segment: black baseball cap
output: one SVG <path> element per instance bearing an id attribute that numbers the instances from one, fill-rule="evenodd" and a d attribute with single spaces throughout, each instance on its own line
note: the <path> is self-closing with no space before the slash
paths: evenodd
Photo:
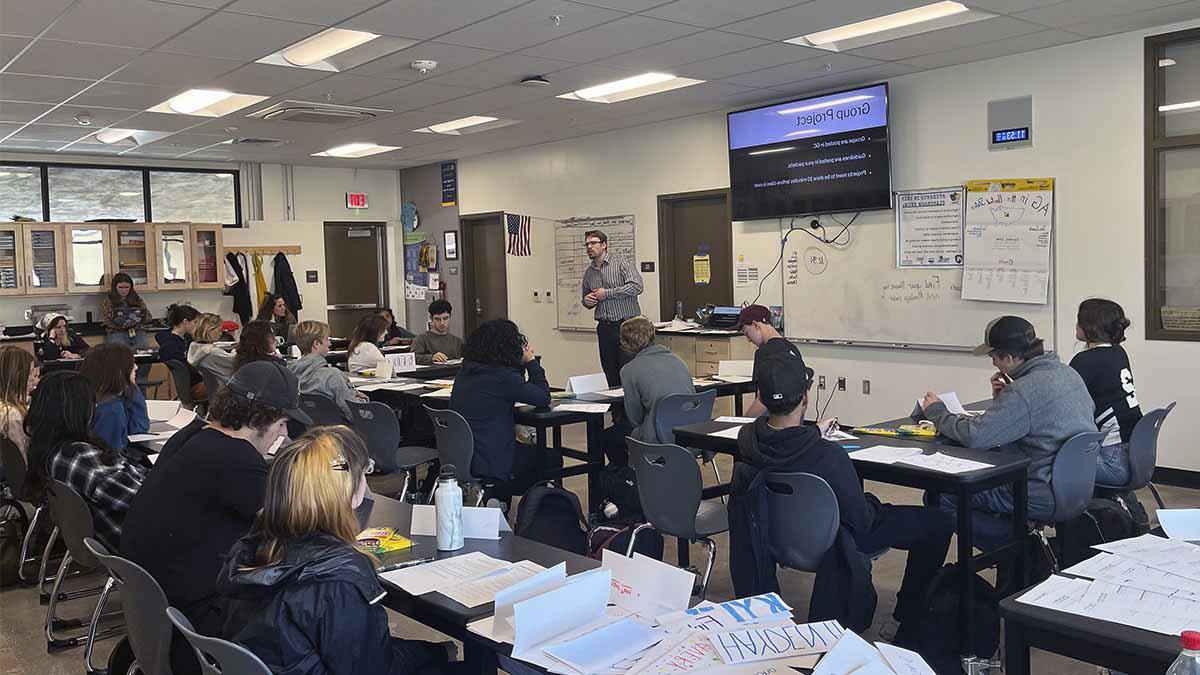
<path id="1" fill-rule="evenodd" d="M 807 392 L 813 379 L 814 371 L 806 366 L 802 356 L 794 352 L 789 351 L 768 357 L 759 364 L 758 390 L 764 402 L 782 401 L 791 398 L 800 398 Z"/>
<path id="2" fill-rule="evenodd" d="M 772 316 L 770 310 L 765 306 L 754 304 L 745 307 L 741 309 L 735 329 L 741 330 L 744 326 L 754 322 L 771 323 Z"/>
<path id="3" fill-rule="evenodd" d="M 230 391 L 248 400 L 283 410 L 287 417 L 305 425 L 312 425 L 312 419 L 299 408 L 299 386 L 297 377 L 282 362 L 274 360 L 260 360 L 244 365 L 237 370 L 226 385 Z"/>
<path id="4" fill-rule="evenodd" d="M 984 343 L 974 348 L 974 355 L 986 355 L 998 350 L 1006 353 L 1020 355 L 1029 350 L 1038 341 L 1033 324 L 1020 317 L 1008 315 L 994 320 L 989 323 L 985 331 Z"/>

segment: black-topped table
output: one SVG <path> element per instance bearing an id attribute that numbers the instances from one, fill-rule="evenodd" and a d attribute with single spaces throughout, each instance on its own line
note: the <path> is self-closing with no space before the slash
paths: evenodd
<path id="1" fill-rule="evenodd" d="M 83 358 L 77 359 L 63 359 L 44 361 L 41 364 L 41 370 L 43 374 L 60 370 L 78 370 L 83 362 Z M 152 365 L 160 362 L 159 354 L 157 349 L 135 351 L 135 363 L 138 365 Z"/>
<path id="2" fill-rule="evenodd" d="M 733 396 L 735 416 L 741 416 L 743 412 L 742 394 L 756 394 L 756 385 L 753 380 L 742 382 L 714 381 L 710 383 L 697 385 L 694 387 L 697 393 L 713 390 L 717 391 L 717 397 Z M 596 393 L 573 394 L 572 399 L 587 402 L 623 404 L 623 396 L 612 397 Z M 694 378 L 694 380 L 702 380 L 708 378 Z"/>

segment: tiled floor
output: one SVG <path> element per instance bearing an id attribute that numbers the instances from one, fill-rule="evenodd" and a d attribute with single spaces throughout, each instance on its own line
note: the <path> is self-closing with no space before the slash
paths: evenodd
<path id="1" fill-rule="evenodd" d="M 46 654 L 44 634 L 45 608 L 39 605 L 36 592 L 28 588 L 11 588 L 0 591 L 0 675 L 59 674 L 77 674 L 82 672 L 83 649 L 79 648 L 52 655 Z M 875 562 L 873 576 L 879 595 L 875 628 L 891 613 L 906 554 L 894 550 Z M 1095 666 L 1036 651 L 1033 657 L 1033 672 L 1042 675 L 1095 675 Z M 812 585 L 813 575 L 792 571 L 781 571 L 779 577 L 784 597 L 797 610 L 797 616 L 804 617 Z M 709 593 L 710 599 L 721 600 L 733 597 L 728 571 L 726 537 L 717 537 L 719 551 Z M 920 495 L 917 491 L 869 482 L 866 487 L 883 501 L 900 504 L 919 503 Z M 392 615 L 392 631 L 394 635 L 422 639 L 437 639 L 438 634 L 401 616 Z M 1171 507 L 1200 507 L 1200 491 L 1163 487 L 1162 495 Z M 66 603 L 62 615 L 91 611 L 93 598 Z M 569 480 L 567 486 L 586 498 L 586 482 L 581 478 Z M 97 645 L 97 660 L 102 663 L 115 641 L 109 640 Z M 565 442 L 581 447 L 583 440 L 568 432 Z M 692 554 L 692 562 L 704 560 L 703 550 L 696 548 Z M 1153 498 L 1147 493 L 1139 496 L 1148 509 L 1153 505 Z M 673 545 L 668 545 L 667 559 L 674 561 Z M 724 465 L 722 475 L 728 476 L 730 467 Z M 705 469 L 706 478 L 711 481 L 711 473 Z"/>

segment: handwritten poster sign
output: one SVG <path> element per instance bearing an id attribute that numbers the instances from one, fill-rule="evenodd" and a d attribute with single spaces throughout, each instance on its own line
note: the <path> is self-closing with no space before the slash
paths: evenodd
<path id="1" fill-rule="evenodd" d="M 771 660 L 827 652 L 834 646 L 846 631 L 836 620 L 803 624 L 794 624 L 777 627 L 754 627 L 722 633 L 708 633 L 709 639 L 726 665 Z"/>
<path id="2" fill-rule="evenodd" d="M 897 268 L 940 267 L 956 267 L 963 265 L 963 227 L 965 195 L 963 187 L 952 187 L 896 192 L 897 254 Z"/>
<path id="3" fill-rule="evenodd" d="M 1051 269 L 1051 241 L 1053 222 L 1054 178 L 1034 179 L 975 180 L 967 182 L 967 202 L 964 232 L 964 266 L 962 299 L 1041 304 L 1047 304 Z"/>

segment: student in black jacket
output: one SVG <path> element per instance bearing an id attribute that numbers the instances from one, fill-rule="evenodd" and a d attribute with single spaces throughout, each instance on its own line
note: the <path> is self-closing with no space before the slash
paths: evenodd
<path id="1" fill-rule="evenodd" d="M 449 407 L 465 418 L 473 432 L 475 453 L 471 470 L 474 475 L 505 482 L 504 492 L 517 496 L 549 470 L 562 467 L 562 456 L 552 451 L 543 454 L 536 448 L 517 442 L 515 437 L 514 404 L 521 403 L 541 407 L 548 406 L 551 400 L 548 381 L 539 359 L 514 322 L 502 319 L 483 322 L 464 344 L 464 363 L 455 381 Z"/>
<path id="2" fill-rule="evenodd" d="M 387 611 L 379 603 L 386 595 L 374 571 L 377 561 L 353 547 L 360 526 L 354 510 L 365 499 L 368 453 L 362 440 L 346 426 L 315 428 L 277 454 L 267 478 L 264 504 L 250 533 L 233 547 L 217 579 L 217 590 L 228 599 L 228 613 L 221 635 L 253 651 L 273 672 L 312 675 L 429 675 L 450 670 L 446 649 L 432 643 L 398 639 L 390 636 Z"/>
<path id="3" fill-rule="evenodd" d="M 172 304 L 167 309 L 167 317 L 170 328 L 161 330 L 154 335 L 159 348 L 159 357 L 162 362 L 175 361 L 188 365 L 191 377 L 191 392 L 193 399 L 203 400 L 206 396 L 203 386 L 203 378 L 199 371 L 188 364 L 187 353 L 193 338 L 196 322 L 200 314 L 195 308 L 189 305 Z"/>
<path id="4" fill-rule="evenodd" d="M 803 423 L 813 374 L 799 354 L 783 353 L 764 362 L 758 380 L 759 398 L 769 413 L 743 428 L 738 440 L 739 454 L 737 462 L 774 472 L 803 472 L 818 475 L 829 484 L 837 498 L 842 527 L 852 535 L 859 551 L 869 554 L 887 547 L 910 551 L 893 618 L 900 624 L 893 640 L 897 645 L 914 645 L 925 617 L 925 599 L 927 587 L 944 562 L 953 529 L 952 517 L 935 507 L 888 505 L 863 492 L 861 482 L 845 449 L 822 436 L 828 424 L 807 425 Z"/>
<path id="5" fill-rule="evenodd" d="M 43 362 L 64 359 L 70 360 L 83 358 L 89 348 L 88 344 L 77 334 L 69 329 L 69 325 L 66 317 L 62 315 L 53 315 L 45 324 L 45 330 L 42 338 L 35 343 L 35 351 L 39 361 Z"/>

